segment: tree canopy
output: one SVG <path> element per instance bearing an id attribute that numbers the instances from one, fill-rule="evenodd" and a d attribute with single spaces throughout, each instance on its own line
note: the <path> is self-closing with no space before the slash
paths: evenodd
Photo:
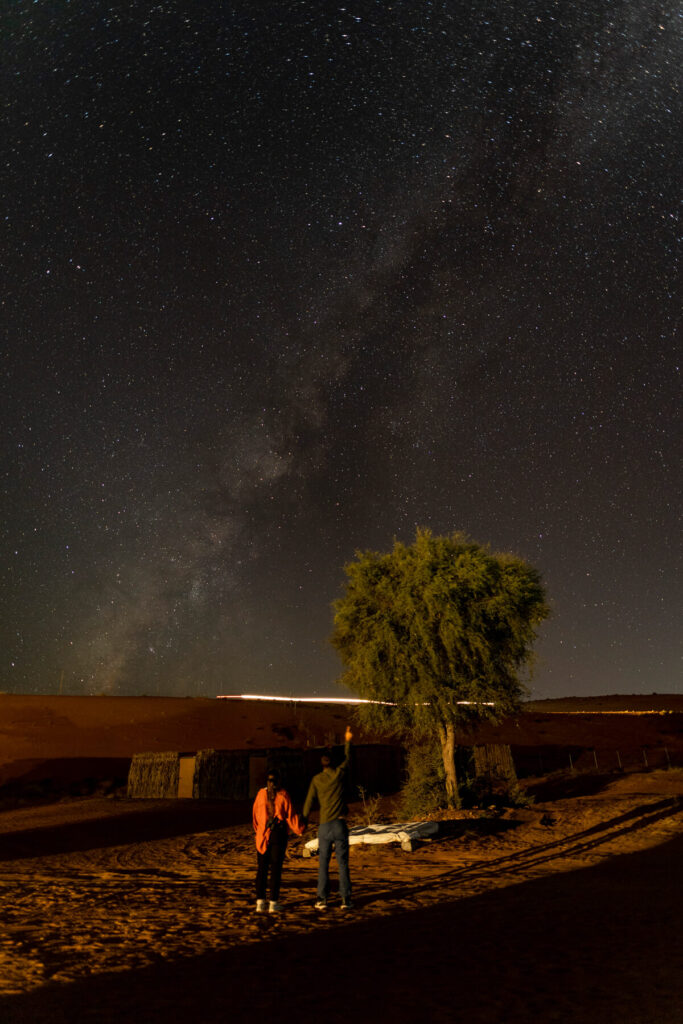
<path id="1" fill-rule="evenodd" d="M 525 691 L 522 677 L 529 672 L 537 626 L 549 613 L 539 572 L 521 559 L 509 553 L 495 553 L 460 533 L 436 537 L 428 530 L 418 530 L 415 541 L 409 545 L 396 541 L 391 552 L 359 551 L 345 569 L 347 580 L 345 592 L 334 604 L 334 628 L 331 640 L 345 667 L 339 682 L 363 698 L 381 703 L 366 705 L 363 714 L 368 723 L 415 735 L 440 734 L 447 777 L 454 777 L 452 758 L 445 750 L 447 739 L 453 747 L 453 728 L 479 716 L 499 718 L 516 709 Z"/>

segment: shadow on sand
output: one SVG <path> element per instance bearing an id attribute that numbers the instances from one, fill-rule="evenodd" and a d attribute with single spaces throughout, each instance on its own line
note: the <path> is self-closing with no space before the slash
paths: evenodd
<path id="1" fill-rule="evenodd" d="M 651 804 L 636 807 L 622 814 L 592 826 L 574 834 L 569 838 L 549 839 L 548 843 L 541 843 L 506 854 L 498 858 L 474 861 L 439 876 L 442 884 L 451 886 L 471 877 L 483 877 L 505 873 L 506 877 L 517 874 L 527 875 L 529 870 L 554 861 L 560 855 L 564 857 L 582 856 L 602 846 L 607 840 L 614 841 L 683 812 L 683 804 L 676 796 Z M 408 885 L 388 880 L 380 897 L 369 897 L 367 903 L 411 897 L 430 890 L 434 884 L 431 880 Z"/>
<path id="2" fill-rule="evenodd" d="M 281 938 L 191 960 L 164 963 L 134 972 L 105 975 L 67 985 L 53 984 L 33 993 L 0 1000 L 0 1016 L 6 1024 L 77 1024 L 143 1021 L 147 1024 L 223 1024 L 227 1021 L 255 1021 L 291 1015 L 300 1020 L 322 1018 L 330 1022 L 361 1020 L 460 1022 L 471 1024 L 579 1024 L 670 1024 L 683 1019 L 683 945 L 680 941 L 680 909 L 683 904 L 683 835 L 647 851 L 618 857 L 598 866 L 531 881 L 450 904 L 368 920 L 356 919 L 323 933 Z"/>
<path id="3" fill-rule="evenodd" d="M 130 758 L 83 757 L 42 759 L 18 759 L 0 766 L 3 781 L 0 787 L 0 801 L 10 804 L 18 799 L 27 798 L 32 801 L 38 799 L 53 800 L 67 794 L 75 795 L 90 795 L 100 787 L 113 792 L 114 788 L 125 787 L 131 762 Z"/>
<path id="4" fill-rule="evenodd" d="M 625 773 L 616 771 L 602 772 L 591 770 L 573 773 L 568 771 L 558 772 L 530 782 L 524 786 L 527 795 L 542 803 L 581 796 L 590 796 L 602 792 Z"/>
<path id="5" fill-rule="evenodd" d="M 40 827 L 14 832 L 0 833 L 0 861 L 21 859 L 82 851 L 167 838 L 198 832 L 219 830 L 228 826 L 250 821 L 251 801 L 196 801 L 188 800 L 164 802 L 161 806 L 156 802 L 148 809 L 54 826 Z"/>

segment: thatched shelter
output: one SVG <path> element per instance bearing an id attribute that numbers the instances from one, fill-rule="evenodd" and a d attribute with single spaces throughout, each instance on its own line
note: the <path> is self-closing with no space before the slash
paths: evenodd
<path id="1" fill-rule="evenodd" d="M 517 775 L 510 744 L 491 743 L 473 746 L 473 756 L 476 776 L 492 776 L 503 779 L 516 780 Z"/>
<path id="2" fill-rule="evenodd" d="M 302 749 L 277 747 L 257 750 L 222 750 L 208 749 L 191 752 L 141 753 L 133 756 L 128 781 L 128 797 L 136 799 L 159 799 L 178 798 L 243 800 L 252 799 L 264 784 L 268 770 L 276 769 L 294 800 L 302 801 L 311 778 L 320 768 L 320 756 L 326 748 L 310 748 Z M 402 782 L 403 752 L 400 748 L 377 744 L 353 746 L 351 786 L 355 778 L 367 792 L 395 792 Z M 339 762 L 343 755 L 339 746 L 332 754 Z"/>
<path id="3" fill-rule="evenodd" d="M 173 798 L 177 796 L 180 772 L 180 755 L 176 752 L 159 752 L 135 754 L 132 759 L 128 777 L 128 786 L 127 795 L 131 798 Z"/>

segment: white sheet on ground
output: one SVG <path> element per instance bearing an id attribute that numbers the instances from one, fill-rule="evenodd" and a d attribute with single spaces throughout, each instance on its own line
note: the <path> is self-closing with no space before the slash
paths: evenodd
<path id="1" fill-rule="evenodd" d="M 351 845 L 362 843 L 375 844 L 397 842 L 402 845 L 431 836 L 438 832 L 438 822 L 425 822 L 394 823 L 387 825 L 374 824 L 356 827 L 349 830 L 349 841 Z M 314 852 L 318 850 L 318 838 L 313 838 L 304 845 L 307 850 Z"/>

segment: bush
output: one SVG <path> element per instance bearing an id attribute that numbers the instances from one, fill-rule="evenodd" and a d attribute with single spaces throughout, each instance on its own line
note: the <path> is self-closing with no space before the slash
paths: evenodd
<path id="1" fill-rule="evenodd" d="M 524 807 L 533 804 L 534 800 L 519 784 L 515 776 L 491 771 L 472 778 L 468 776 L 464 785 L 460 790 L 464 807 Z"/>
<path id="2" fill-rule="evenodd" d="M 361 813 L 362 819 L 366 826 L 379 823 L 380 819 L 380 810 L 382 799 L 380 794 L 370 795 L 362 786 L 358 786 L 358 792 L 363 805 L 363 809 Z"/>
<path id="3" fill-rule="evenodd" d="M 400 813 L 407 818 L 423 817 L 446 806 L 445 774 L 441 752 L 437 744 L 431 743 L 415 743 L 408 747 L 406 759 L 406 780 L 400 791 Z"/>

